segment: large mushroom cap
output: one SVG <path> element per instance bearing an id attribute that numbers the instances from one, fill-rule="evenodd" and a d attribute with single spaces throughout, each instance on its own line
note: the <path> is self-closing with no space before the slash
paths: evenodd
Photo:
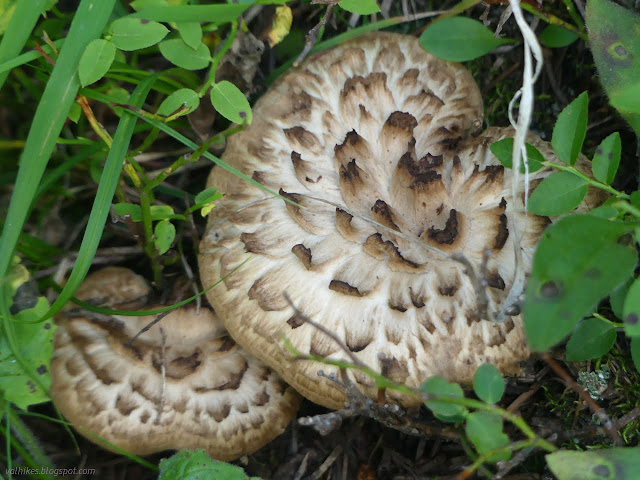
<path id="1" fill-rule="evenodd" d="M 283 432 L 298 407 L 300 397 L 266 366 L 240 349 L 228 335 L 214 313 L 208 309 L 182 308 L 173 311 L 127 346 L 133 337 L 154 320 L 155 316 L 107 316 L 80 310 L 69 310 L 60 316 L 51 368 L 52 381 L 51 394 L 62 414 L 92 440 L 96 441 L 87 431 L 135 454 L 146 454 L 169 449 L 203 449 L 214 458 L 228 460 L 253 452 Z M 88 277 L 77 293 L 83 300 L 102 298 L 101 305 L 115 306 L 135 300 L 133 292 L 148 294 L 149 290 L 142 278 L 125 269 L 106 269 Z M 107 295 L 99 293 L 103 284 Z"/>
<path id="2" fill-rule="evenodd" d="M 200 272 L 206 287 L 229 275 L 208 297 L 234 338 L 277 371 L 302 394 L 315 402 L 337 409 L 343 404 L 345 394 L 332 382 L 316 373 L 332 369 L 311 361 L 293 361 L 281 344 L 286 336 L 299 352 L 344 359 L 346 355 L 334 341 L 297 316 L 282 294 L 286 292 L 300 311 L 336 334 L 363 363 L 380 370 L 382 357 L 389 378 L 415 388 L 433 374 L 458 382 L 470 381 L 477 366 L 488 361 L 506 373 L 516 373 L 519 362 L 529 355 L 519 315 L 497 325 L 480 315 L 476 294 L 463 266 L 449 256 L 461 252 L 477 269 L 487 249 L 493 254 L 488 264 L 488 312 L 501 309 L 515 273 L 512 225 L 518 223 L 527 272 L 537 240 L 550 219 L 529 215 L 526 224 L 520 198 L 513 203 L 510 170 L 504 169 L 489 150 L 490 143 L 513 134 L 513 130 L 492 128 L 475 138 L 468 135 L 482 124 L 482 102 L 476 83 L 461 65 L 444 62 L 424 51 L 413 37 L 378 32 L 356 39 L 308 60 L 273 86 L 254 106 L 253 125 L 230 139 L 223 159 L 237 169 L 302 207 L 286 203 L 218 168 L 211 173 L 208 184 L 227 194 L 218 204 L 200 248 Z M 369 396 L 377 395 L 370 377 L 351 371 L 352 380 Z M 532 135 L 527 140 L 555 161 L 551 146 Z M 532 184 L 550 172 L 546 168 L 531 175 Z M 393 400 L 408 404 L 416 401 L 389 393 Z M 234 273 L 230 273 L 250 256 L 251 260 Z"/>

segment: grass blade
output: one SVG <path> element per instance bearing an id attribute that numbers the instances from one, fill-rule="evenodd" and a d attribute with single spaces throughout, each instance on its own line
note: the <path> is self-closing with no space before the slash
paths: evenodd
<path id="1" fill-rule="evenodd" d="M 46 4 L 46 0 L 34 0 L 29 2 L 18 2 L 9 24 L 0 44 L 0 63 L 4 62 L 18 55 L 22 49 L 32 31 Z M 7 77 L 9 72 L 5 71 L 0 74 L 0 89 L 1 89 Z"/>
<path id="2" fill-rule="evenodd" d="M 32 125 L 25 144 L 13 194 L 7 213 L 5 224 L 0 241 L 0 278 L 4 277 L 9 267 L 18 238 L 28 214 L 29 208 L 65 120 L 79 87 L 79 82 L 76 75 L 78 63 L 85 47 L 92 40 L 100 36 L 109 18 L 115 0 L 82 0 L 70 28 L 65 45 L 60 54 L 36 111 Z M 4 315 L 8 314 L 9 306 L 6 302 L 6 295 L 1 295 L 0 300 L 0 314 Z"/>
<path id="3" fill-rule="evenodd" d="M 79 251 L 75 265 L 64 288 L 44 318 L 49 318 L 62 308 L 71 298 L 73 293 L 81 283 L 89 269 L 93 258 L 98 247 L 116 188 L 119 180 L 125 156 L 127 152 L 137 119 L 125 110 L 117 128 L 101 178 L 86 230 Z M 134 91 L 129 99 L 129 103 L 138 108 L 142 106 L 151 87 L 158 77 L 156 74 L 142 81 Z"/>

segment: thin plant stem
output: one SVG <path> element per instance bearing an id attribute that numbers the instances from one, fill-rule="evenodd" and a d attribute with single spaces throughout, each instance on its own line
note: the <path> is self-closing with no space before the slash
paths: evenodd
<path id="1" fill-rule="evenodd" d="M 579 28 L 565 21 L 554 15 L 544 11 L 539 10 L 535 7 L 525 2 L 521 2 L 520 5 L 522 9 L 541 19 L 550 25 L 554 25 L 562 28 L 576 34 L 582 39 L 586 41 L 588 40 L 587 34 L 579 29 Z"/>

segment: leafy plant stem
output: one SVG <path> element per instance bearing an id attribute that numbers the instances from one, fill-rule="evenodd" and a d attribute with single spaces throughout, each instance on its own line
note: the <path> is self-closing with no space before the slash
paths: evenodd
<path id="1" fill-rule="evenodd" d="M 614 322 L 608 319 L 597 312 L 592 312 L 592 316 L 606 322 L 612 326 L 616 328 L 622 328 L 624 327 L 624 323 L 622 323 Z"/>
<path id="2" fill-rule="evenodd" d="M 158 186 L 169 176 L 176 172 L 181 167 L 187 163 L 192 163 L 196 161 L 200 158 L 204 151 L 208 150 L 210 145 L 220 142 L 226 137 L 244 129 L 244 126 L 237 126 L 228 129 L 212 137 L 206 141 L 195 151 L 189 156 L 183 155 L 171 165 L 153 179 L 147 183 L 144 189 L 150 191 Z"/>
<path id="3" fill-rule="evenodd" d="M 575 24 L 579 26 L 582 32 L 584 30 L 584 21 L 581 16 L 577 12 L 572 0 L 563 0 L 568 12 Z"/>
<path id="4" fill-rule="evenodd" d="M 434 401 L 464 406 L 468 408 L 493 413 L 499 415 L 510 422 L 516 427 L 531 441 L 531 445 L 541 448 L 549 452 L 553 452 L 557 450 L 556 446 L 538 436 L 521 417 L 495 405 L 485 403 L 479 400 L 447 395 L 432 395 L 412 389 L 403 384 L 399 384 L 390 380 L 363 364 L 355 364 L 342 361 L 329 359 L 316 355 L 306 355 L 299 352 L 288 339 L 284 337 L 285 347 L 299 360 L 311 360 L 345 369 L 356 369 L 368 375 L 375 380 L 378 388 L 388 388 L 412 395 L 420 396 L 423 401 Z"/>
<path id="5" fill-rule="evenodd" d="M 157 138 L 159 134 L 159 130 L 156 128 L 152 128 L 151 130 L 142 143 L 139 147 L 134 150 L 131 154 L 133 156 L 137 155 L 147 150 Z"/>
<path id="6" fill-rule="evenodd" d="M 457 15 L 463 12 L 463 11 L 467 10 L 481 2 L 483 0 L 462 0 L 457 4 L 452 7 L 452 8 L 438 16 L 434 21 L 434 22 Z"/>
<path id="7" fill-rule="evenodd" d="M 586 41 L 588 40 L 587 34 L 574 25 L 570 24 L 550 13 L 538 10 L 537 8 L 525 2 L 520 3 L 521 8 L 551 25 L 557 26 L 574 33 L 582 39 Z"/>
<path id="8" fill-rule="evenodd" d="M 593 179 L 584 174 L 574 167 L 572 166 L 546 161 L 543 164 L 543 165 L 552 167 L 560 170 L 569 172 L 577 176 L 589 184 L 595 187 L 603 190 L 618 198 L 629 199 L 629 195 L 619 191 L 614 188 L 610 186 Z"/>
<path id="9" fill-rule="evenodd" d="M 477 469 L 483 473 L 486 478 L 491 478 L 494 476 L 492 472 L 487 469 L 483 464 L 483 462 L 478 462 L 479 456 L 474 450 L 472 446 L 464 433 L 464 429 L 459 427 L 460 439 L 461 444 L 467 455 L 470 459 L 474 461 L 472 465 L 463 471 L 466 472 L 472 473 Z"/>
<path id="10" fill-rule="evenodd" d="M 104 141 L 106 145 L 110 148 L 113 142 L 111 137 L 104 127 L 104 126 L 99 123 L 95 117 L 92 110 L 87 101 L 86 97 L 78 94 L 77 101 L 95 133 Z"/>
<path id="11" fill-rule="evenodd" d="M 135 125 L 136 121 L 135 117 L 125 112 L 120 121 L 114 137 L 114 143 L 108 155 L 95 198 L 91 213 L 80 248 L 74 268 L 62 292 L 44 317 L 49 318 L 60 310 L 67 302 L 78 287 L 91 266 L 91 261 L 97 249 L 116 188 L 119 182 L 122 166 Z M 136 106 L 141 106 L 157 76 L 152 76 L 140 83 L 131 95 L 129 102 Z"/>
<path id="12" fill-rule="evenodd" d="M 478 400 L 470 399 L 462 397 L 440 396 L 430 396 L 428 400 L 455 404 L 464 406 L 478 410 L 494 413 L 509 421 L 520 430 L 523 434 L 527 436 L 532 445 L 539 447 L 552 453 L 557 450 L 556 446 L 538 436 L 521 417 L 494 405 L 487 404 Z"/>
<path id="13" fill-rule="evenodd" d="M 26 142 L 11 201 L 7 211 L 5 223 L 0 240 L 0 278 L 7 273 L 20 232 L 29 212 L 29 207 L 55 145 L 59 133 L 62 129 L 79 87 L 76 71 L 83 50 L 90 41 L 100 35 L 109 18 L 115 0 L 81 0 L 67 37 L 68 41 L 56 63 L 37 108 Z M 8 293 L 5 288 L 4 294 L 0 296 L 0 314 L 6 317 L 10 315 Z"/>
<path id="14" fill-rule="evenodd" d="M 512 452 L 533 446 L 534 446 L 534 442 L 530 439 L 511 443 L 509 444 L 484 453 L 478 455 L 473 464 L 466 468 L 456 479 L 470 478 L 470 475 L 480 468 L 483 472 L 487 469 L 482 468 L 483 464 L 488 462 L 493 457 L 505 452 Z M 486 477 L 490 479 L 493 475 L 491 474 Z M 461 476 L 466 473 L 466 476 Z"/>
<path id="15" fill-rule="evenodd" d="M 141 212 L 145 238 L 144 249 L 151 262 L 153 272 L 154 284 L 157 286 L 161 286 L 162 282 L 162 267 L 159 262 L 155 261 L 156 253 L 154 243 L 152 219 L 151 218 L 151 201 L 149 192 L 143 189 L 140 199 Z"/>
<path id="16" fill-rule="evenodd" d="M 636 217 L 636 218 L 640 218 L 640 210 L 629 203 L 624 201 L 620 201 L 618 202 L 614 202 L 612 205 L 613 207 L 626 213 L 628 213 Z"/>
<path id="17" fill-rule="evenodd" d="M 208 79 L 198 92 L 199 97 L 203 98 L 210 86 L 215 83 L 216 73 L 217 68 L 220 61 L 224 55 L 231 47 L 236 36 L 239 22 L 235 21 L 231 23 L 231 30 L 224 45 L 215 55 L 212 60 Z"/>

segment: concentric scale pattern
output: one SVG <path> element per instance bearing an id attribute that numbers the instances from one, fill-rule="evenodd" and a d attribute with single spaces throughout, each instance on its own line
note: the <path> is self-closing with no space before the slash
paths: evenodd
<path id="1" fill-rule="evenodd" d="M 207 296 L 235 340 L 272 367 L 305 396 L 318 403 L 335 408 L 342 407 L 344 392 L 316 371 L 336 371 L 312 361 L 294 361 L 281 340 L 286 337 L 299 352 L 343 359 L 347 357 L 334 340 L 301 319 L 284 298 L 285 292 L 302 313 L 335 333 L 362 362 L 413 388 L 432 375 L 441 375 L 453 381 L 470 381 L 478 365 L 489 361 L 506 373 L 517 373 L 518 363 L 529 355 L 519 315 L 498 325 L 480 316 L 475 292 L 463 266 L 449 257 L 461 252 L 478 270 L 484 251 L 491 251 L 487 274 L 489 311 L 501 309 L 515 273 L 512 226 L 518 223 L 527 272 L 538 238 L 550 219 L 522 213 L 523 192 L 514 201 L 511 192 L 511 171 L 503 168 L 488 148 L 491 142 L 514 135 L 513 129 L 490 128 L 474 138 L 482 124 L 482 99 L 473 78 L 461 65 L 440 61 L 423 50 L 414 37 L 380 33 L 359 38 L 310 59 L 280 80 L 255 104 L 252 126 L 231 138 L 222 160 L 284 197 L 277 198 L 216 167 L 208 181 L 226 195 L 212 214 L 200 251 L 200 269 L 205 288 L 224 278 Z M 377 393 L 369 376 L 353 371 L 349 374 L 361 390 L 375 398 Z M 549 145 L 533 135 L 527 139 L 550 160 L 556 160 Z M 544 168 L 530 176 L 532 187 L 551 172 Z M 388 392 L 390 400 L 410 404 L 416 401 Z"/>
<path id="2" fill-rule="evenodd" d="M 51 393 L 62 414 L 87 436 L 87 431 L 135 454 L 146 454 L 169 449 L 203 449 L 214 458 L 228 461 L 253 452 L 283 432 L 298 408 L 299 396 L 268 367 L 239 348 L 210 309 L 202 309 L 199 313 L 193 308 L 182 308 L 171 312 L 148 329 L 157 316 L 108 316 L 80 310 L 68 310 L 59 317 L 51 369 L 53 381 Z M 87 301 L 119 308 L 140 308 L 130 304 L 151 292 L 143 279 L 127 269 L 108 268 L 88 277 L 76 296 Z M 95 442 L 97 437 L 88 435 Z"/>

